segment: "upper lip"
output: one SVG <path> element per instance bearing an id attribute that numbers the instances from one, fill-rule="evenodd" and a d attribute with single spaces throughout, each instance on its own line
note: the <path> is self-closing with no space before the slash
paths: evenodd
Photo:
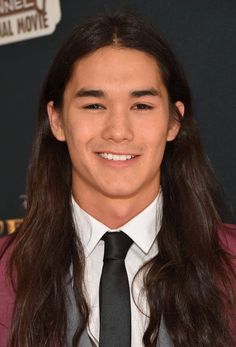
<path id="1" fill-rule="evenodd" d="M 109 151 L 105 150 L 103 151 L 99 151 L 95 152 L 98 154 L 103 153 L 108 153 L 114 155 L 128 155 L 137 156 L 141 154 L 137 154 L 132 152 L 121 152 Z"/>

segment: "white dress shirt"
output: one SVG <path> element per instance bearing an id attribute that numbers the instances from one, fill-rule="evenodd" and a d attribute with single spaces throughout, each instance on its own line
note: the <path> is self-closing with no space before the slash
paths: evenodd
<path id="1" fill-rule="evenodd" d="M 84 249 L 85 255 L 85 285 L 87 293 L 87 300 L 90 310 L 89 322 L 87 329 L 89 335 L 98 347 L 99 339 L 99 284 L 103 265 L 104 243 L 101 239 L 104 234 L 108 231 L 116 231 L 121 230 L 129 236 L 134 242 L 131 246 L 127 254 L 125 261 L 131 292 L 131 347 L 143 346 L 142 341 L 143 335 L 148 323 L 148 307 L 143 290 L 142 276 L 137 276 L 133 283 L 133 280 L 141 266 L 156 255 L 158 250 L 155 240 L 161 225 L 162 213 L 162 195 L 160 192 L 157 197 L 149 206 L 123 226 L 115 230 L 109 228 L 105 225 L 98 221 L 83 210 L 79 206 L 72 197 L 72 206 L 75 225 Z"/>

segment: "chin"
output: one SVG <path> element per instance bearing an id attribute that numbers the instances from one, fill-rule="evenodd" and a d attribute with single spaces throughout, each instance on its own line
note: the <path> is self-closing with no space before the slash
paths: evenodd
<path id="1" fill-rule="evenodd" d="M 137 193 L 137 191 L 133 189 L 127 189 L 127 187 L 123 188 L 123 190 L 120 186 L 118 189 L 110 189 L 102 190 L 102 194 L 107 196 L 108 197 L 112 199 L 126 199 L 134 197 Z"/>

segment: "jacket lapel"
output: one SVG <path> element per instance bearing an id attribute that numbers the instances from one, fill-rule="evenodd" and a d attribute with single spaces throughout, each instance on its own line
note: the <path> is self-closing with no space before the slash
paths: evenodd
<path id="1" fill-rule="evenodd" d="M 170 337 L 167 331 L 163 318 L 162 317 L 160 327 L 159 336 L 156 347 L 174 347 L 173 342 L 172 342 Z"/>
<path id="2" fill-rule="evenodd" d="M 67 313 L 68 317 L 67 326 L 68 326 L 67 331 L 67 345 L 68 347 L 72 347 L 72 340 L 77 327 L 78 327 L 79 323 L 80 315 L 77 309 L 77 308 L 73 291 L 71 279 L 67 283 Z M 78 347 L 92 347 L 89 337 L 87 333 L 86 329 L 85 329 L 80 339 Z"/>

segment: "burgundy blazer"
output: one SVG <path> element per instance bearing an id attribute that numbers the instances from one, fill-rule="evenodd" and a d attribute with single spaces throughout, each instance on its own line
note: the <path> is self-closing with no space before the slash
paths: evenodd
<path id="1" fill-rule="evenodd" d="M 14 304 L 14 293 L 8 280 L 6 275 L 7 263 L 13 246 L 11 244 L 5 252 L 2 258 L 0 258 L 0 347 L 7 347 L 8 336 Z M 220 238 L 225 249 L 227 251 L 236 257 L 236 225 L 225 225 L 220 232 Z M 1 256 L 1 251 L 9 241 L 9 237 L 8 236 L 0 238 L 0 254 Z M 232 323 L 233 336 L 235 336 L 235 347 L 236 345 L 236 314 L 235 319 Z M 233 262 L 236 272 L 236 258 Z"/>

